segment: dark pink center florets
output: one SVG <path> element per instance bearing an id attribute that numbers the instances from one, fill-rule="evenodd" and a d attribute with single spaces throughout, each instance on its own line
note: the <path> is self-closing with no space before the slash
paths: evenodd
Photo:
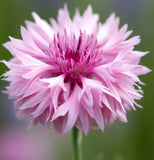
<path id="1" fill-rule="evenodd" d="M 82 76 L 87 77 L 92 77 L 93 75 L 93 68 L 101 64 L 102 60 L 102 51 L 99 46 L 96 39 L 93 35 L 86 35 L 85 31 L 84 33 L 80 32 L 79 36 L 77 36 L 73 34 L 69 34 L 69 36 L 66 32 L 63 34 L 55 34 L 53 42 L 50 44 L 49 48 L 50 48 L 49 54 L 51 59 L 51 63 L 57 66 L 58 68 L 57 74 L 58 73 L 60 73 L 65 75 L 65 82 L 71 81 L 71 83 L 80 83 L 81 81 L 80 77 Z"/>

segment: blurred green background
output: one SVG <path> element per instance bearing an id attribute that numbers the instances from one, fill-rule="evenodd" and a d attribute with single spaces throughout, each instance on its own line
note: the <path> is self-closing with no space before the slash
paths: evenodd
<path id="1" fill-rule="evenodd" d="M 0 0 L 0 44 L 2 44 L 8 41 L 8 35 L 16 38 L 20 38 L 20 26 L 23 25 L 25 20 L 32 20 L 31 13 L 32 11 L 36 11 L 41 17 L 48 20 L 51 17 L 56 18 L 58 9 L 63 7 L 66 2 L 71 15 L 73 16 L 75 8 L 79 7 L 81 14 L 85 10 L 88 4 L 92 5 L 94 12 L 99 13 L 101 22 L 104 22 L 107 17 L 113 12 L 120 17 L 121 21 L 120 25 L 128 24 L 130 30 L 133 29 L 133 35 L 140 35 L 142 40 L 141 45 L 136 46 L 136 50 L 146 51 L 150 51 L 150 53 L 142 59 L 141 63 L 151 69 L 154 69 L 154 11 L 154 0 L 94 0 L 96 1 L 88 0 L 85 1 L 81 0 L 37 0 Z M 104 133 L 100 131 L 91 130 L 87 137 L 83 137 L 83 152 L 84 160 L 152 160 L 154 157 L 154 83 L 154 73 L 152 72 L 147 75 L 140 77 L 142 81 L 146 83 L 146 86 L 143 86 L 144 94 L 144 98 L 138 103 L 143 106 L 143 110 L 137 108 L 137 112 L 133 111 L 127 113 L 128 123 L 124 124 L 117 121 L 111 126 L 106 126 Z M 46 155 L 41 159 L 46 160 L 69 160 L 73 159 L 73 153 L 71 142 L 71 132 L 63 136 L 58 135 L 51 127 L 48 134 L 44 134 L 44 128 L 40 126 L 36 126 L 29 130 L 26 129 L 27 121 L 17 120 L 13 111 L 13 102 L 5 95 L 1 93 L 0 96 L 0 136 L 5 135 L 9 132 L 10 136 L 13 131 L 19 132 L 16 135 L 20 134 L 21 130 L 27 136 L 32 136 L 32 135 L 45 142 L 44 146 L 50 146 L 46 150 Z M 0 45 L 0 58 L 8 60 L 11 58 L 10 53 Z M 4 73 L 7 68 L 2 64 L 0 64 L 0 76 Z M 6 82 L 0 81 L 0 90 L 3 90 L 7 84 Z M 6 158 L 2 160 L 12 160 Z M 37 153 L 37 148 L 34 149 Z M 19 160 L 25 160 L 21 158 Z M 32 159 L 25 159 L 28 160 Z"/>

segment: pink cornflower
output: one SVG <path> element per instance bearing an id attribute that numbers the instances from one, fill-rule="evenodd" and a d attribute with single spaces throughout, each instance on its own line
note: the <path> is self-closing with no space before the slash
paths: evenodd
<path id="1" fill-rule="evenodd" d="M 91 6 L 88 6 L 82 17 L 77 9 L 75 15 L 71 20 L 65 4 L 64 9 L 59 9 L 57 23 L 54 19 L 50 19 L 51 25 L 42 19 L 34 12 L 32 14 L 35 22 L 26 21 L 26 28 L 21 27 L 22 40 L 17 39 L 10 37 L 10 41 L 3 45 L 11 52 L 13 57 L 9 62 L 3 61 L 10 70 L 4 74 L 5 80 L 10 82 L 6 92 L 11 98 L 15 99 L 15 104 L 17 111 L 17 117 L 29 118 L 31 127 L 39 123 L 43 125 L 48 129 L 53 121 L 55 129 L 62 134 L 67 132 L 74 126 L 84 131 L 86 136 L 91 128 L 96 128 L 104 130 L 104 124 L 110 124 L 117 119 L 123 122 L 127 122 L 126 112 L 133 108 L 135 111 L 135 106 L 142 107 L 134 101 L 142 98 L 142 91 L 139 85 L 142 84 L 138 76 L 148 73 L 150 69 L 138 64 L 142 56 L 146 55 L 148 52 L 135 51 L 134 46 L 140 43 L 140 37 L 136 36 L 127 40 L 132 31 L 127 31 L 127 23 L 119 31 L 119 18 L 113 14 L 108 18 L 104 24 L 98 22 L 99 18 L 98 14 L 93 14 Z M 96 121 L 97 126 L 93 125 Z"/>

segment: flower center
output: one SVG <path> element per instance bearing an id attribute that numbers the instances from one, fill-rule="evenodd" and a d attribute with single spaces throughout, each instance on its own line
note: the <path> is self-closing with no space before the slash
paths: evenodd
<path id="1" fill-rule="evenodd" d="M 54 37 L 53 43 L 51 43 L 49 47 L 50 49 L 49 53 L 51 58 L 52 63 L 57 66 L 58 66 L 59 70 L 58 72 L 59 72 L 65 75 L 65 82 L 71 81 L 72 83 L 77 82 L 79 82 L 81 76 L 88 77 L 92 77 L 93 72 L 93 68 L 101 64 L 102 60 L 102 50 L 100 49 L 100 45 L 98 45 L 96 38 L 92 35 L 86 35 L 85 31 L 83 34 L 81 31 L 78 37 L 71 33 L 68 35 L 65 30 L 64 34 L 56 34 Z"/>

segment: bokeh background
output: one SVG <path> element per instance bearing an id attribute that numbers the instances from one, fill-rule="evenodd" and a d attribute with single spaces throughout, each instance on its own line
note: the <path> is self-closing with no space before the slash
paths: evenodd
<path id="1" fill-rule="evenodd" d="M 145 65 L 154 70 L 154 9 L 153 11 L 154 4 L 154 0 L 85 0 L 87 1 L 79 0 L 4 0 L 0 0 L 0 60 L 4 59 L 8 60 L 12 57 L 7 50 L 1 45 L 7 41 L 9 36 L 20 38 L 20 26 L 24 24 L 24 20 L 32 20 L 31 13 L 32 11 L 36 11 L 41 17 L 47 20 L 51 17 L 56 18 L 58 9 L 63 7 L 66 2 L 71 15 L 73 16 L 75 8 L 79 7 L 81 14 L 85 10 L 88 4 L 92 5 L 94 12 L 99 13 L 101 22 L 104 22 L 107 17 L 114 11 L 121 19 L 121 26 L 128 22 L 129 28 L 134 30 L 133 35 L 141 35 L 142 43 L 136 47 L 137 50 L 146 51 L 151 51 L 148 55 L 142 58 L 141 64 Z M 146 86 L 143 86 L 144 94 L 144 98 L 139 102 L 143 107 L 143 109 L 136 109 L 138 110 L 127 113 L 128 123 L 123 124 L 123 123 L 116 121 L 112 126 L 106 126 L 104 133 L 100 131 L 91 130 L 87 137 L 83 136 L 83 152 L 84 160 L 152 160 L 154 157 L 154 73 L 152 72 L 147 75 L 140 77 L 142 81 L 146 83 Z M 27 129 L 28 122 L 24 120 L 17 120 L 13 111 L 13 102 L 8 99 L 7 95 L 0 93 L 0 160 L 73 160 L 73 153 L 71 141 L 71 132 L 63 136 L 56 133 L 52 127 L 47 134 L 42 126 L 39 125 L 30 129 Z M 0 64 L 0 76 L 4 73 L 7 68 L 2 64 Z M 0 81 L 0 90 L 3 90 L 7 84 L 6 82 Z"/>

